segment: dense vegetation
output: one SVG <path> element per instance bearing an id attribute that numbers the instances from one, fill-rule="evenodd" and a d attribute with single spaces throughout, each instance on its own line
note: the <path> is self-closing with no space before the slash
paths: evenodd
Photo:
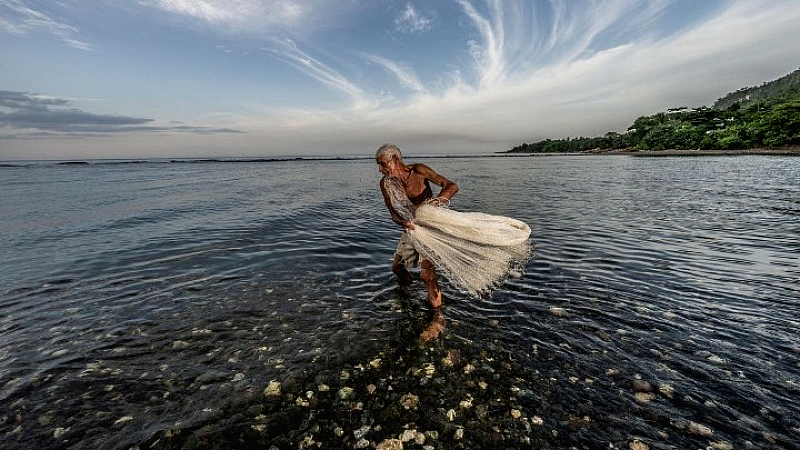
<path id="1" fill-rule="evenodd" d="M 714 103 L 713 107 L 717 109 L 726 109 L 739 102 L 743 106 L 748 106 L 749 104 L 782 96 L 786 93 L 791 91 L 800 89 L 800 70 L 797 70 L 781 78 L 761 85 L 757 87 L 747 87 L 731 93 L 719 99 Z"/>
<path id="2" fill-rule="evenodd" d="M 602 137 L 585 138 L 549 139 L 530 144 L 523 144 L 514 148 L 510 152 L 532 153 L 579 152 L 598 150 L 627 149 L 650 150 L 681 149 L 740 149 L 760 147 L 775 147 L 800 144 L 800 69 L 789 75 L 758 87 L 742 89 L 718 100 L 713 107 L 685 108 L 675 108 L 649 116 L 642 116 L 635 120 L 625 133 L 608 132 Z"/>

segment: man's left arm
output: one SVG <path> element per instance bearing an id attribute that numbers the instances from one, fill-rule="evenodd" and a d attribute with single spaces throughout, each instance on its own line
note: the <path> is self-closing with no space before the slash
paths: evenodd
<path id="1" fill-rule="evenodd" d="M 437 198 L 443 199 L 449 201 L 459 190 L 457 184 L 439 174 L 428 166 L 423 164 L 417 164 L 416 171 L 441 188 L 440 192 Z"/>

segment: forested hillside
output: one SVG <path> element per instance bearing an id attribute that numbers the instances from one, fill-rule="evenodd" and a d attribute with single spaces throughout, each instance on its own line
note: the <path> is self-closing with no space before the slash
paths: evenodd
<path id="1" fill-rule="evenodd" d="M 726 109 L 737 103 L 744 107 L 763 100 L 778 98 L 784 96 L 791 96 L 800 90 L 800 69 L 799 69 L 781 78 L 770 82 L 764 83 L 760 86 L 743 88 L 735 92 L 730 93 L 716 101 L 713 106 L 716 109 Z"/>
<path id="2" fill-rule="evenodd" d="M 730 94 L 718 100 L 713 107 L 675 108 L 649 116 L 638 117 L 625 133 L 608 132 L 602 137 L 547 140 L 517 146 L 508 152 L 517 153 L 578 152 L 619 149 L 645 150 L 688 149 L 738 149 L 800 145 L 800 69 L 787 76 L 756 88 L 745 88 Z"/>

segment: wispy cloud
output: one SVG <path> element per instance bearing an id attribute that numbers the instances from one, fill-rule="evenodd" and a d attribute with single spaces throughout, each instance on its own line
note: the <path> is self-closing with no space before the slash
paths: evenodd
<path id="1" fill-rule="evenodd" d="M 272 40 L 272 45 L 261 49 L 268 52 L 277 58 L 287 62 L 308 76 L 313 78 L 331 88 L 348 96 L 352 101 L 354 108 L 362 108 L 376 105 L 376 101 L 367 93 L 336 70 L 303 51 L 292 39 L 285 38 Z"/>
<path id="2" fill-rule="evenodd" d="M 93 46 L 88 42 L 78 39 L 79 30 L 63 21 L 53 17 L 48 13 L 31 5 L 27 2 L 22 0 L 4 0 L 0 5 L 0 31 L 19 36 L 27 36 L 34 33 L 44 33 L 53 35 L 70 47 L 80 50 L 92 50 Z"/>
<path id="3" fill-rule="evenodd" d="M 416 93 L 426 93 L 427 89 L 409 65 L 396 62 L 376 55 L 364 54 L 363 57 L 367 60 L 377 64 L 394 76 L 399 83 L 404 87 Z"/>
<path id="4" fill-rule="evenodd" d="M 432 30 L 434 23 L 434 18 L 427 14 L 420 12 L 411 2 L 407 2 L 403 10 L 395 18 L 394 23 L 397 31 L 410 34 L 425 33 Z"/>
<path id="5" fill-rule="evenodd" d="M 190 17 L 214 24 L 245 25 L 259 19 L 266 25 L 288 22 L 293 22 L 303 15 L 307 7 L 301 2 L 289 0 L 267 0 L 263 1 L 243 0 L 148 0 L 144 2 L 168 12 Z"/>
<path id="6" fill-rule="evenodd" d="M 173 126 L 163 126 L 151 125 L 154 119 L 92 113 L 71 107 L 72 100 L 44 96 L 24 92 L 0 90 L 0 137 L 9 138 L 59 136 L 65 134 L 76 136 L 95 136 L 99 134 L 127 132 L 170 132 L 207 134 L 212 133 L 236 133 L 236 130 L 183 125 Z M 11 133 L 3 133 L 2 128 L 9 130 L 18 130 Z M 19 132 L 27 130 L 29 134 Z"/>
<path id="7" fill-rule="evenodd" d="M 211 27 L 217 32 L 224 34 L 242 33 L 274 37 L 281 32 L 290 31 L 294 34 L 303 34 L 307 31 L 328 26 L 332 23 L 336 23 L 337 17 L 353 7 L 352 3 L 336 0 L 140 0 L 140 4 Z"/>
<path id="8" fill-rule="evenodd" d="M 463 12 L 475 29 L 476 37 L 468 42 L 468 50 L 474 62 L 472 69 L 476 74 L 478 89 L 529 77 L 537 71 L 589 57 L 595 52 L 632 42 L 647 40 L 646 26 L 656 20 L 670 2 L 665 0 L 647 2 L 612 0 L 601 0 L 590 2 L 534 2 L 514 0 L 488 0 L 484 3 L 465 0 L 457 0 Z M 607 37 L 612 36 L 628 36 L 614 40 Z"/>

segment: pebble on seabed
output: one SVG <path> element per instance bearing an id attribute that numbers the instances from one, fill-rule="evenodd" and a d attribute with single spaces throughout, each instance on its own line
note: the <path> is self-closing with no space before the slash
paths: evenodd
<path id="1" fill-rule="evenodd" d="M 281 383 L 274 380 L 272 380 L 264 391 L 264 395 L 268 397 L 276 397 L 281 395 Z"/>
<path id="2" fill-rule="evenodd" d="M 416 409 L 419 403 L 419 397 L 416 395 L 410 393 L 406 393 L 408 394 L 403 395 L 400 400 L 400 404 L 407 410 L 412 409 Z"/>
<path id="3" fill-rule="evenodd" d="M 552 439 L 572 440 L 571 431 L 594 426 L 592 418 L 567 408 L 548 417 L 547 422 L 527 405 L 538 398 L 527 378 L 506 379 L 504 370 L 511 370 L 513 361 L 508 362 L 488 351 L 472 356 L 458 354 L 443 348 L 430 348 L 411 364 L 401 362 L 397 371 L 397 358 L 376 355 L 349 369 L 334 368 L 299 385 L 294 380 L 272 381 L 265 389 L 258 412 L 284 420 L 284 410 L 312 407 L 325 413 L 346 412 L 321 418 L 318 423 L 304 422 L 308 432 L 291 429 L 280 437 L 298 448 L 315 448 L 325 439 L 333 439 L 350 448 L 366 448 L 392 450 L 411 447 L 432 450 L 443 448 L 438 436 L 462 448 L 492 448 L 502 440 L 506 448 L 534 447 Z M 635 373 L 624 382 L 618 369 L 610 368 L 605 371 L 607 378 L 585 379 L 586 385 L 620 381 L 628 386 L 628 394 L 643 404 L 665 394 L 664 386 Z M 535 372 L 529 379 L 542 381 L 540 385 L 557 389 L 562 385 L 579 384 L 585 377 L 555 372 L 546 376 Z M 643 442 L 647 437 L 620 437 L 614 440 L 618 449 L 649 450 L 649 445 L 657 445 L 658 437 L 650 443 Z M 676 420 L 672 425 L 683 433 L 709 437 L 712 432 L 710 428 L 684 420 Z M 272 426 L 261 416 L 252 427 L 261 437 L 274 435 L 283 424 Z M 731 450 L 722 443 L 709 443 L 711 450 Z M 440 428 L 422 432 L 419 426 Z M 444 380 L 453 377 L 452 388 Z M 241 439 L 234 429 L 232 439 Z M 400 422 L 407 424 L 398 430 Z M 173 442 L 179 445 L 181 437 Z M 230 381 L 231 373 L 224 378 Z"/>
<path id="4" fill-rule="evenodd" d="M 707 426 L 694 422 L 687 422 L 679 420 L 672 423 L 674 427 L 680 430 L 684 430 L 689 433 L 699 435 L 704 437 L 708 437 L 713 434 L 713 430 Z"/>
<path id="5" fill-rule="evenodd" d="M 354 391 L 353 388 L 349 387 L 344 387 L 338 390 L 338 396 L 341 400 L 345 400 L 351 397 Z"/>
<path id="6" fill-rule="evenodd" d="M 386 439 L 377 445 L 376 450 L 403 450 L 403 444 L 401 440 L 395 439 Z"/>
<path id="7" fill-rule="evenodd" d="M 634 391 L 639 392 L 650 392 L 652 391 L 652 387 L 651 383 L 645 380 L 639 379 L 635 379 L 633 382 L 633 387 Z"/>
<path id="8" fill-rule="evenodd" d="M 631 442 L 630 442 L 629 446 L 630 450 L 649 450 L 649 446 L 645 443 L 637 439 L 636 439 Z"/>

